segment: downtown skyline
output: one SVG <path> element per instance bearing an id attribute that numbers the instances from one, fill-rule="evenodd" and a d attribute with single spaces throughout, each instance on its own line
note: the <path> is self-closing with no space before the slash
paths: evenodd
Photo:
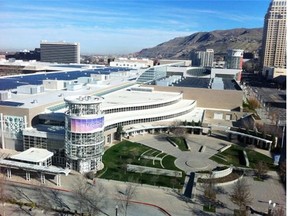
<path id="1" fill-rule="evenodd" d="M 243 0 L 237 1 L 219 0 L 179 0 L 181 1 L 172 0 L 166 1 L 162 0 L 118 1 L 114 0 L 102 1 L 83 0 L 85 1 L 67 0 L 59 1 L 53 0 L 49 1 L 21 0 L 7 1 L 9 0 L 0 0 L 0 15 L 1 21 L 0 25 L 1 29 L 0 50 L 3 51 L 30 49 L 40 47 L 40 40 L 47 40 L 53 42 L 57 41 L 80 42 L 81 54 L 125 54 L 139 51 L 144 48 L 152 47 L 176 37 L 187 36 L 197 32 L 229 29 L 236 28 L 254 28 L 263 27 L 265 14 L 271 0 Z"/>

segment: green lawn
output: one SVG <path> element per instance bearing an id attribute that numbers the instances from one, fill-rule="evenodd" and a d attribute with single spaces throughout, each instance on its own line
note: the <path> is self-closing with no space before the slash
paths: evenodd
<path id="1" fill-rule="evenodd" d="M 127 181 L 136 182 L 144 184 L 177 188 L 182 188 L 184 181 L 185 177 L 185 173 L 183 172 L 182 178 L 171 177 L 154 175 L 148 174 L 142 174 L 130 172 L 127 172 L 126 169 L 127 164 L 132 164 L 151 167 L 158 168 L 162 168 L 159 161 L 155 161 L 155 165 L 153 165 L 153 160 L 143 159 L 138 160 L 141 154 L 146 151 L 152 148 L 150 148 L 141 144 L 127 141 L 124 141 L 118 144 L 117 144 L 106 150 L 104 154 L 102 159 L 105 166 L 103 170 L 97 173 L 97 176 L 101 178 L 117 180 L 122 181 Z M 171 170 L 179 170 L 174 164 L 175 158 L 169 155 L 165 156 L 162 162 L 165 168 Z M 151 153 L 158 150 L 153 149 L 147 153 L 151 157 Z M 162 158 L 165 155 L 161 154 Z M 154 153 L 152 155 L 156 156 L 156 154 Z M 160 153 L 160 151 L 157 152 Z"/>
<path id="2" fill-rule="evenodd" d="M 236 145 L 232 145 L 230 148 L 221 153 L 220 152 L 209 158 L 212 160 L 218 163 L 228 165 L 233 164 L 234 166 L 238 166 L 242 167 L 246 166 L 241 162 L 244 160 L 241 160 L 243 147 Z M 253 168 L 259 161 L 263 161 L 268 164 L 269 169 L 275 170 L 275 166 L 273 164 L 273 159 L 267 156 L 250 149 L 245 149 L 249 160 L 250 166 L 251 167 Z"/>
<path id="3" fill-rule="evenodd" d="M 182 151 L 189 151 L 189 149 L 187 147 L 185 143 L 185 138 L 181 137 L 168 137 L 168 139 L 169 139 L 174 142 L 174 143 L 178 145 L 179 149 Z"/>

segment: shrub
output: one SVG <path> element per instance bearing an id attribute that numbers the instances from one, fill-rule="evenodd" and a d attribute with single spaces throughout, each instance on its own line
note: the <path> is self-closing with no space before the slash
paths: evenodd
<path id="1" fill-rule="evenodd" d="M 93 171 L 89 171 L 91 172 L 86 173 L 86 178 L 91 179 L 89 180 L 94 180 L 92 179 L 96 176 L 95 175 Z"/>

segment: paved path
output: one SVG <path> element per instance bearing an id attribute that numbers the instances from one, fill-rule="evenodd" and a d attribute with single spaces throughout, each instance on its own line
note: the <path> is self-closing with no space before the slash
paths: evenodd
<path id="1" fill-rule="evenodd" d="M 188 173 L 192 171 L 203 169 L 213 169 L 218 164 L 208 159 L 213 155 L 216 154 L 218 150 L 226 145 L 230 144 L 230 142 L 212 137 L 197 135 L 190 135 L 186 137 L 187 142 L 191 149 L 191 152 L 182 152 L 167 141 L 164 135 L 155 136 L 151 135 L 147 135 L 143 136 L 138 136 L 132 139 L 132 141 L 139 142 L 156 149 L 163 151 L 176 157 L 175 165 L 181 169 Z M 253 202 L 251 205 L 255 210 L 259 211 L 266 212 L 268 208 L 268 202 L 270 199 L 274 202 L 279 203 L 278 207 L 282 206 L 286 208 L 285 202 L 286 198 L 285 190 L 276 172 L 268 172 L 269 178 L 263 182 L 253 180 L 253 177 L 244 177 L 250 186 L 251 194 L 253 198 Z M 229 200 L 229 194 L 232 190 L 233 184 L 230 185 L 219 187 L 219 194 L 217 194 L 217 199 L 225 205 L 225 206 L 217 208 L 217 215 L 233 215 L 234 208 L 239 208 Z M 187 212 L 192 215 L 216 215 L 202 212 L 203 206 L 203 199 L 200 198 L 203 194 L 203 188 L 197 183 L 197 187 L 193 189 L 194 198 L 187 203 Z M 206 145 L 206 149 L 204 153 L 197 152 L 202 145 Z M 261 150 L 255 149 L 262 153 L 269 156 L 269 152 L 259 149 Z M 191 166 L 186 165 L 189 161 Z"/>
<path id="2" fill-rule="evenodd" d="M 262 182 L 256 181 L 251 177 L 244 177 L 249 185 L 251 196 L 253 200 L 250 206 L 255 210 L 261 212 L 267 212 L 268 208 L 268 201 L 271 200 L 277 204 L 276 208 L 282 207 L 286 210 L 286 194 L 283 185 L 279 182 L 279 178 L 277 172 L 268 172 L 270 178 Z M 234 209 L 238 209 L 239 207 L 230 201 L 229 196 L 233 189 L 233 184 L 217 187 L 218 191 L 217 195 L 217 199 L 224 205 L 217 207 L 217 215 L 233 215 Z M 203 208 L 203 188 L 201 184 L 197 184 L 196 189 L 194 192 L 194 211 L 196 212 Z"/>
<path id="3" fill-rule="evenodd" d="M 191 135 L 187 136 L 187 142 L 191 149 L 191 152 L 182 152 L 177 148 L 173 147 L 163 136 L 159 136 L 145 135 L 132 138 L 131 141 L 139 142 L 170 154 L 178 158 L 176 161 L 177 166 L 187 172 L 195 171 L 197 169 L 201 169 L 207 165 L 210 170 L 218 165 L 208 158 L 217 152 L 217 150 L 230 143 L 229 142 L 211 137 L 198 135 Z M 137 196 L 133 199 L 136 201 L 148 203 L 156 205 L 164 209 L 170 214 L 174 216 L 205 215 L 211 215 L 203 212 L 203 202 L 201 198 L 203 190 L 198 183 L 194 190 L 194 199 L 186 199 L 175 191 L 168 189 L 144 185 L 137 186 Z M 250 177 L 245 177 L 250 185 L 251 193 L 254 199 L 252 206 L 255 210 L 264 211 L 268 208 L 268 200 L 272 200 L 280 205 L 285 205 L 286 194 L 282 184 L 279 183 L 279 178 L 275 172 L 269 172 L 270 178 L 263 182 L 255 181 Z M 229 193 L 231 193 L 232 185 L 228 185 L 219 189 L 221 192 L 216 197 L 224 204 L 224 208 L 217 208 L 217 215 L 231 215 L 234 208 L 238 208 L 229 200 Z M 107 197 L 115 198 L 120 189 L 125 187 L 126 183 L 122 182 L 101 179 L 97 179 L 95 184 L 100 183 L 107 189 Z M 140 216 L 149 215 L 162 216 L 166 214 L 150 206 L 149 208 L 135 206 L 131 208 L 131 215 L 136 215 Z M 75 181 L 79 173 L 72 172 L 69 176 L 61 176 L 62 185 L 59 189 L 72 190 Z M 114 215 L 116 202 L 107 208 L 110 215 Z M 22 182 L 27 182 L 22 177 L 12 176 L 12 180 Z M 206 149 L 204 153 L 197 152 L 202 145 L 206 145 Z M 58 188 L 52 181 L 47 181 L 47 186 Z M 39 185 L 39 181 L 32 178 L 30 184 Z M 139 209 L 143 213 L 137 213 Z"/>
<path id="4" fill-rule="evenodd" d="M 150 134 L 143 136 L 136 136 L 130 140 L 141 143 L 148 146 L 164 152 L 177 158 L 175 162 L 176 166 L 187 173 L 202 170 L 210 170 L 214 168 L 219 164 L 209 159 L 210 157 L 218 152 L 218 150 L 224 146 L 229 144 L 229 142 L 207 136 L 195 135 L 187 135 L 186 140 L 191 150 L 189 151 L 182 151 L 175 147 L 168 141 L 166 139 L 167 135 L 163 134 L 159 135 L 151 135 Z M 204 145 L 206 147 L 204 152 L 199 152 L 200 147 Z"/>

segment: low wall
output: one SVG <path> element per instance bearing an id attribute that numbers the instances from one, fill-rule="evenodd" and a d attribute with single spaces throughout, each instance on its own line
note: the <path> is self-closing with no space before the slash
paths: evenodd
<path id="1" fill-rule="evenodd" d="M 250 166 L 249 161 L 247 154 L 245 150 L 243 150 L 243 154 L 245 159 L 245 163 L 246 167 L 249 167 Z"/>
<path id="2" fill-rule="evenodd" d="M 213 171 L 212 174 L 212 178 L 219 178 L 224 177 L 232 173 L 233 169 L 232 167 L 228 167 L 227 169 L 219 171 Z"/>
<path id="3" fill-rule="evenodd" d="M 224 177 L 232 173 L 233 172 L 233 168 L 231 167 L 226 168 L 228 169 L 217 171 L 212 171 L 211 175 L 210 176 L 209 174 L 200 178 L 204 179 L 217 178 L 219 178 Z"/>
<path id="4" fill-rule="evenodd" d="M 217 150 L 220 152 L 222 152 L 228 149 L 233 145 L 230 144 L 226 146 L 221 148 L 222 149 Z"/>
<path id="5" fill-rule="evenodd" d="M 175 177 L 182 177 L 182 172 L 173 170 L 169 170 L 165 169 L 155 168 L 143 166 L 134 165 L 130 164 L 127 164 L 127 171 L 131 172 L 140 173 L 147 173 L 155 175 L 161 175 Z"/>
<path id="6" fill-rule="evenodd" d="M 173 146 L 178 148 L 178 145 L 168 137 L 167 138 L 167 139 Z"/>

